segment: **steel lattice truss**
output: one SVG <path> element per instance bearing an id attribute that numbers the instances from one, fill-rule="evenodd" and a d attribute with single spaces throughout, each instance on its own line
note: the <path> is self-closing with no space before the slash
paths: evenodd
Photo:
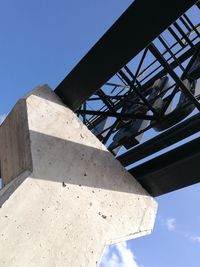
<path id="1" fill-rule="evenodd" d="M 157 0 L 150 1 L 135 1 L 60 84 L 55 91 L 71 109 L 76 111 L 77 115 L 84 123 L 98 138 L 153 196 L 159 195 L 200 182 L 200 175 L 197 168 L 200 157 L 200 137 L 177 147 L 177 143 L 190 136 L 200 131 L 200 13 L 200 2 L 189 0 L 185 2 L 179 1 L 175 2 L 171 1 L 163 3 L 170 14 L 164 13 Z M 140 21 L 137 32 L 131 31 L 130 23 L 134 24 Z M 157 19 L 158 12 L 162 12 L 163 16 Z M 103 84 L 108 78 L 109 81 L 99 88 L 99 84 Z M 141 20 L 142 12 L 145 19 L 145 23 Z M 169 148 L 167 152 L 162 152 L 164 148 Z M 155 40 L 156 33 L 161 33 Z M 148 19 L 152 29 L 147 25 Z M 142 50 L 144 43 L 148 45 Z M 111 72 L 114 76 L 109 80 Z M 175 18 L 177 19 L 174 23 L 170 24 Z M 176 148 L 169 147 L 176 144 Z M 148 32 L 141 31 L 147 28 Z M 147 159 L 154 154 L 153 158 Z M 145 10 L 142 5 L 146 5 Z M 160 25 L 156 22 L 160 20 Z M 149 39 L 153 41 L 149 44 Z M 125 66 L 123 62 L 128 62 Z"/>
<path id="2" fill-rule="evenodd" d="M 81 106 L 77 112 L 78 115 L 92 132 L 104 143 L 113 154 L 117 155 L 123 146 L 123 153 L 117 158 L 126 166 L 127 166 L 162 149 L 167 146 L 171 145 L 200 130 L 198 126 L 190 131 L 186 131 L 181 136 L 177 131 L 179 128 L 189 124 L 194 118 L 190 116 L 193 111 L 200 111 L 200 84 L 198 80 L 200 76 L 200 24 L 197 20 L 200 16 L 199 6 L 195 6 L 190 10 L 184 14 L 130 62 L 126 65 L 107 83 L 93 95 Z M 143 134 L 151 129 L 161 134 L 142 144 Z M 158 143 L 165 136 L 171 131 L 167 128 L 175 126 L 171 133 L 178 133 L 169 137 L 170 140 L 165 141 L 164 147 L 162 142 Z M 195 18 L 191 16 L 194 12 L 198 14 Z M 187 122 L 180 122 L 188 116 Z M 153 150 L 149 148 L 153 146 Z M 168 130 L 163 134 L 162 132 Z"/>
<path id="3" fill-rule="evenodd" d="M 140 54 L 121 70 L 107 83 L 85 102 L 77 112 L 89 129 L 93 131 L 101 141 L 105 144 L 109 141 L 111 136 L 115 134 L 114 141 L 109 147 L 112 152 L 117 147 L 123 145 L 128 149 L 140 143 L 142 133 L 152 128 L 160 132 L 180 121 L 180 114 L 184 118 L 192 112 L 196 108 L 200 111 L 200 104 L 198 100 L 200 96 L 200 89 L 197 81 L 200 75 L 200 55 L 199 51 L 200 39 L 200 23 L 195 23 L 189 14 L 185 14 L 159 36 L 156 40 L 143 50 Z M 170 107 L 174 101 L 178 102 L 175 108 Z M 123 139 L 130 139 L 131 136 L 132 141 Z M 123 134 L 128 131 L 128 135 Z M 179 94 L 179 100 L 176 99 Z"/>

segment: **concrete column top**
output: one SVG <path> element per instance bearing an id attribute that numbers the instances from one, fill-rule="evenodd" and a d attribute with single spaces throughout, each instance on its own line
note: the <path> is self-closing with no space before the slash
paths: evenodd
<path id="1" fill-rule="evenodd" d="M 155 220 L 157 205 L 154 200 L 142 187 L 124 168 L 105 147 L 87 128 L 70 109 L 63 105 L 61 101 L 46 84 L 37 88 L 21 99 L 17 103 L 0 128 L 0 147 L 1 173 L 5 187 L 0 192 L 0 266 L 11 267 L 56 267 L 90 267 L 98 265 L 105 245 L 111 244 L 141 236 L 151 233 Z"/>

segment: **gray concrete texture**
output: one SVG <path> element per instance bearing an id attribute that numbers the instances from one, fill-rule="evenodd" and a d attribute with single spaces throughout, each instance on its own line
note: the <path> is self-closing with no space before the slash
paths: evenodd
<path id="1" fill-rule="evenodd" d="M 129 173 L 121 165 L 105 147 L 87 128 L 72 111 L 62 104 L 60 100 L 46 84 L 35 89 L 17 103 L 0 128 L 0 147 L 1 175 L 5 186 L 0 192 L 0 266 L 5 267 L 86 267 L 98 266 L 105 245 L 127 240 L 148 234 L 152 231 L 156 215 L 157 205 L 155 201 Z"/>

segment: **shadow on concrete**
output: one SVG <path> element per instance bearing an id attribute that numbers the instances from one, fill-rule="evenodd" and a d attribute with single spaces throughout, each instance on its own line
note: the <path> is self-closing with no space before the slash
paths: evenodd
<path id="1" fill-rule="evenodd" d="M 124 192 L 142 195 L 148 195 L 142 187 L 124 168 L 114 157 L 110 152 L 93 147 L 48 135 L 40 133 L 34 131 L 30 131 L 31 144 L 33 167 L 33 172 L 30 176 L 38 179 L 47 180 L 60 183 L 60 186 L 64 186 L 68 184 L 75 184 L 81 186 Z"/>

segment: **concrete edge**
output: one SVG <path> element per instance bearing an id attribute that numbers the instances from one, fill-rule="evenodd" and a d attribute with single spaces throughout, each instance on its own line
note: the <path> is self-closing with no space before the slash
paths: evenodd
<path id="1" fill-rule="evenodd" d="M 6 118 L 0 126 L 0 130 L 1 138 L 6 137 L 3 143 L 0 139 L 0 160 L 1 170 L 2 186 L 10 184 L 11 181 L 18 177 L 23 173 L 27 171 L 32 172 L 33 167 L 32 164 L 31 143 L 30 138 L 30 134 L 28 126 L 28 121 L 27 106 L 26 99 L 21 98 L 17 102 L 12 109 L 8 114 Z M 19 158 L 20 154 L 17 154 L 16 146 L 13 147 L 12 145 L 8 146 L 10 140 L 14 141 L 20 146 L 21 144 L 21 150 L 23 151 L 21 155 L 25 157 L 25 159 L 22 156 L 21 160 L 21 164 L 17 170 L 16 168 L 13 173 L 9 173 L 3 171 L 6 164 L 8 169 L 11 161 L 12 162 L 14 155 Z M 18 122 L 18 120 L 13 121 L 13 116 L 17 114 L 17 116 L 22 118 Z M 8 153 L 8 162 L 4 162 L 4 153 Z M 21 127 L 25 129 L 21 135 L 17 127 Z M 11 133 L 8 133 L 8 127 L 14 128 Z M 15 124 L 19 126 L 14 127 Z M 8 150 L 10 150 L 9 154 Z M 24 161 L 25 160 L 25 164 Z"/>
<path id="2" fill-rule="evenodd" d="M 131 234 L 127 236 L 122 237 L 117 239 L 109 240 L 111 241 L 106 241 L 105 246 L 113 245 L 121 242 L 125 242 L 136 238 L 144 236 L 149 235 L 151 234 L 153 230 L 151 229 L 148 230 L 147 228 L 147 230 L 139 231 L 135 233 Z"/>
<path id="3" fill-rule="evenodd" d="M 41 89 L 39 88 L 43 87 L 41 88 L 46 87 L 50 89 L 51 89 L 48 84 L 44 83 L 45 84 L 40 84 L 36 86 L 32 89 L 27 92 L 26 94 L 21 97 L 21 99 L 25 99 L 25 100 L 30 96 L 33 94 L 35 94 L 33 93 L 39 90 L 37 89 Z"/>
<path id="4" fill-rule="evenodd" d="M 0 209 L 4 204 L 10 197 L 14 192 L 23 182 L 32 172 L 33 171 L 27 170 L 26 170 L 23 172 L 17 177 L 4 187 L 0 190 Z"/>
<path id="5" fill-rule="evenodd" d="M 104 245 L 104 247 L 101 254 L 101 258 L 99 260 L 97 264 L 97 267 L 99 267 L 102 260 L 105 252 L 108 246 L 115 245 L 122 242 L 126 242 L 130 240 L 134 239 L 148 235 L 150 235 L 152 233 L 153 229 L 148 229 L 150 230 L 139 231 L 133 234 L 128 235 L 130 236 L 121 237 L 121 238 L 106 242 Z"/>

